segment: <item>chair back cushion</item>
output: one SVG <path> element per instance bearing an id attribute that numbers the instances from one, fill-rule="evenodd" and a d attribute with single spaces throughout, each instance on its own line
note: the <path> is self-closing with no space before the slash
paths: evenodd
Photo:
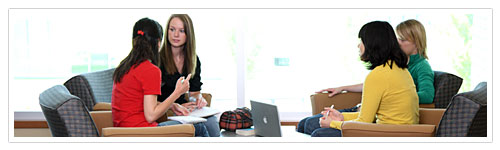
<path id="1" fill-rule="evenodd" d="M 479 137 L 486 137 L 487 133 L 487 118 L 486 112 L 487 102 L 487 89 L 486 82 L 481 83 L 472 91 L 458 94 L 454 96 L 450 104 L 444 114 L 437 131 L 436 136 L 443 137 L 464 137 L 468 136 Z"/>
<path id="2" fill-rule="evenodd" d="M 451 100 L 452 97 L 457 93 L 461 86 L 463 79 L 455 75 L 449 73 L 437 71 L 434 71 L 434 78 L 435 96 L 434 98 L 435 108 L 446 108 L 449 104 Z"/>
<path id="3" fill-rule="evenodd" d="M 323 112 L 324 107 L 330 107 L 333 103 L 335 108 L 336 109 L 344 109 L 351 108 L 355 106 L 361 102 L 362 97 L 362 93 L 360 92 L 348 92 L 346 93 L 341 93 L 337 94 L 332 97 L 328 97 L 328 93 L 319 93 L 313 94 L 310 96 L 312 109 L 312 115 L 314 115 L 319 114 L 322 110 Z"/>
<path id="4" fill-rule="evenodd" d="M 98 136 L 97 129 L 94 124 L 87 109 L 80 99 L 75 96 L 70 94 L 68 90 L 64 86 L 60 85 L 55 86 L 50 88 L 40 94 L 39 101 L 43 113 L 46 119 L 52 134 L 55 137 L 79 137 Z"/>
<path id="5" fill-rule="evenodd" d="M 112 78 L 115 68 L 94 72 L 87 73 L 75 76 L 68 80 L 64 84 L 70 92 L 72 94 L 78 97 L 82 100 L 89 110 L 93 110 L 93 107 L 95 104 L 100 102 L 111 103 L 111 95 L 113 86 L 113 82 Z"/>

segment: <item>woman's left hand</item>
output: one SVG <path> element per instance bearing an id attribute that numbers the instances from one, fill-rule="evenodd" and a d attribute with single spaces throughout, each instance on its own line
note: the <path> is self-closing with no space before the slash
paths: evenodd
<path id="1" fill-rule="evenodd" d="M 334 120 L 330 117 L 321 117 L 320 120 L 320 127 L 323 128 L 330 128 L 330 123 Z"/>
<path id="2" fill-rule="evenodd" d="M 181 116 L 185 116 L 189 115 L 190 111 L 185 107 L 176 103 L 174 103 L 172 108 L 173 108 L 172 110 L 176 115 Z"/>
<path id="3" fill-rule="evenodd" d="M 344 121 L 343 115 L 338 110 L 327 107 L 325 107 L 325 111 L 322 111 L 321 114 L 323 114 L 323 117 L 320 118 L 320 123 L 319 121 L 320 127 L 325 128 L 329 128 L 332 121 Z M 326 116 L 326 115 L 329 110 L 328 116 Z"/>
<path id="4" fill-rule="evenodd" d="M 196 101 L 196 105 L 199 110 L 201 108 L 207 106 L 207 101 L 201 96 L 200 95 Z"/>

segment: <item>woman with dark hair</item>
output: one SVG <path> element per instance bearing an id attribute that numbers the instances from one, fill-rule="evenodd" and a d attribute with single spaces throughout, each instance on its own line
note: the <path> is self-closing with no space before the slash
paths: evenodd
<path id="1" fill-rule="evenodd" d="M 192 20 L 187 14 L 172 14 L 167 23 L 167 30 L 165 34 L 165 39 L 160 49 L 160 60 L 159 67 L 162 73 L 162 79 L 161 96 L 158 97 L 158 101 L 161 102 L 172 94 L 175 90 L 176 79 L 180 77 L 185 77 L 189 74 L 194 75 L 189 79 L 190 85 L 188 94 L 190 102 L 186 100 L 184 94 L 180 95 L 175 101 L 173 105 L 173 111 L 176 115 L 183 116 L 187 115 L 197 108 L 201 108 L 207 106 L 207 101 L 201 96 L 201 87 L 203 83 L 201 81 L 201 63 L 196 53 L 195 35 Z M 207 121 L 202 124 L 206 126 L 210 137 L 220 137 L 220 131 L 219 124 L 216 117 L 212 115 L 213 116 L 206 117 Z"/>
<path id="2" fill-rule="evenodd" d="M 327 108 L 321 113 L 323 117 L 319 119 L 320 128 L 314 130 L 310 136 L 317 137 L 332 136 L 337 137 L 341 136 L 341 126 L 344 121 L 354 121 L 372 123 L 376 120 L 376 124 L 415 124 L 419 123 L 418 98 L 413 80 L 408 70 L 408 57 L 400 48 L 398 41 L 391 25 L 387 22 L 375 21 L 366 24 L 362 27 L 358 35 L 360 42 L 358 46 L 361 60 L 367 63 L 367 69 L 372 70 L 367 76 L 363 84 L 362 106 L 360 112 L 348 112 L 342 113 L 334 109 Z M 330 112 L 327 117 L 325 112 Z"/>
<path id="3" fill-rule="evenodd" d="M 191 74 L 185 80 L 183 76 L 176 80 L 175 91 L 161 103 L 157 103 L 157 96 L 161 94 L 161 70 L 157 67 L 158 61 L 158 51 L 161 43 L 163 31 L 161 25 L 155 21 L 148 18 L 143 18 L 136 22 L 133 29 L 133 46 L 131 51 L 127 57 L 120 62 L 113 75 L 114 83 L 112 93 L 112 110 L 113 126 L 118 127 L 148 127 L 172 125 L 180 123 L 173 121 L 168 121 L 157 124 L 156 120 L 162 116 L 172 105 L 175 100 L 189 89 L 189 81 Z M 200 123 L 194 124 L 195 130 L 195 136 L 208 136 L 205 126 Z"/>
<path id="4" fill-rule="evenodd" d="M 424 26 L 418 21 L 413 19 L 409 19 L 401 23 L 396 27 L 396 31 L 400 48 L 404 51 L 409 58 L 408 69 L 412 77 L 417 90 L 419 104 L 429 104 L 433 102 L 435 89 L 434 88 L 434 74 L 427 60 L 428 58 L 426 54 L 426 34 Z M 319 114 L 313 116 L 307 117 L 301 120 L 298 125 L 297 130 L 299 132 L 310 134 L 316 129 L 321 127 L 318 122 L 323 115 Z M 362 92 L 363 87 L 363 83 L 358 84 L 325 89 L 324 89 L 316 93 L 329 92 L 329 98 L 343 91 L 354 92 Z M 358 111 L 361 105 L 357 105 L 357 106 L 350 108 L 339 110 L 339 112 L 354 112 Z"/>

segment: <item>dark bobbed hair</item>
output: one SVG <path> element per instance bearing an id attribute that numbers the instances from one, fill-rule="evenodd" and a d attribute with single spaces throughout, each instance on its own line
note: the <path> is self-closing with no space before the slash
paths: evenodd
<path id="1" fill-rule="evenodd" d="M 140 63 L 146 60 L 150 60 L 154 65 L 158 65 L 158 52 L 159 48 L 157 43 L 162 40 L 163 34 L 163 29 L 159 23 L 151 19 L 147 18 L 143 18 L 135 23 L 133 30 L 133 36 L 132 49 L 126 58 L 122 60 L 114 72 L 113 79 L 115 83 L 119 83 L 124 75 L 128 73 L 133 66 L 134 68 Z"/>
<path id="2" fill-rule="evenodd" d="M 394 31 L 392 27 L 389 23 L 382 21 L 374 21 L 366 24 L 360 29 L 358 36 L 364 44 L 365 50 L 361 57 L 361 61 L 368 62 L 367 69 L 371 70 L 380 65 L 385 65 L 390 60 L 392 60 L 389 65 L 391 69 L 394 63 L 399 67 L 403 69 L 408 67 L 407 63 L 408 61 L 408 56 L 401 50 L 399 45 Z"/>

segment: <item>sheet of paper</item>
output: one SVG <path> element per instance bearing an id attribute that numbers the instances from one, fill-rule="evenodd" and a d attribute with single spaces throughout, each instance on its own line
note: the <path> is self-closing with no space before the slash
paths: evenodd
<path id="1" fill-rule="evenodd" d="M 219 110 L 208 107 L 202 107 L 204 108 L 194 110 L 194 111 L 189 114 L 189 116 L 198 117 L 205 117 L 213 115 L 220 113 L 220 111 Z"/>
<path id="2" fill-rule="evenodd" d="M 184 124 L 193 124 L 201 122 L 206 122 L 207 120 L 208 119 L 198 117 L 188 116 L 171 116 L 167 118 L 173 120 L 178 121 Z"/>

